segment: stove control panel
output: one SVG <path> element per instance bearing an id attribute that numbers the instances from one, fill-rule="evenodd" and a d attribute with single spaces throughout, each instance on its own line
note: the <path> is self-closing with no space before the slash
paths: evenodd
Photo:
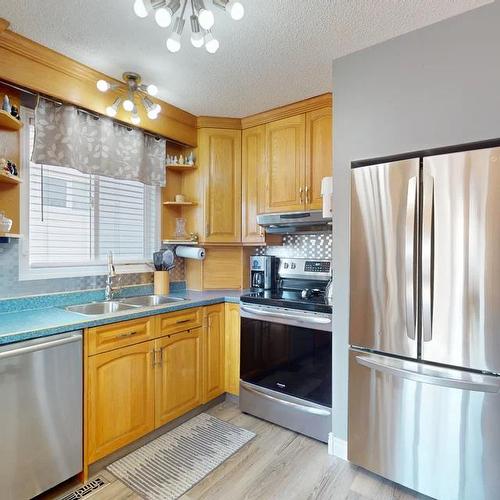
<path id="1" fill-rule="evenodd" d="M 292 279 L 327 280 L 331 279 L 331 262 L 327 260 L 293 259 L 285 258 L 281 258 L 280 261 L 278 273 L 280 277 Z"/>

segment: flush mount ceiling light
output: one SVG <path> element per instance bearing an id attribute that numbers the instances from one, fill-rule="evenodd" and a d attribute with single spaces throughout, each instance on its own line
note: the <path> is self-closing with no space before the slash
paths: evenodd
<path id="1" fill-rule="evenodd" d="M 219 47 L 219 41 L 213 36 L 212 29 L 215 23 L 214 13 L 208 7 L 209 0 L 135 0 L 133 9 L 136 15 L 141 18 L 146 18 L 151 10 L 157 23 L 161 28 L 168 28 L 174 22 L 172 31 L 166 42 L 167 48 L 172 53 L 178 52 L 181 48 L 181 37 L 184 30 L 186 10 L 189 3 L 191 9 L 190 23 L 191 29 L 191 42 L 194 47 L 199 48 L 204 46 L 209 53 L 216 53 Z M 213 5 L 224 10 L 235 20 L 241 20 L 244 16 L 244 8 L 241 2 L 234 0 L 211 0 Z M 174 20 L 174 16 L 179 10 L 180 12 Z"/>
<path id="2" fill-rule="evenodd" d="M 141 102 L 146 111 L 148 118 L 155 120 L 158 116 L 161 110 L 161 106 L 152 102 L 148 96 L 155 96 L 158 91 L 157 87 L 151 84 L 147 85 L 141 83 L 141 75 L 131 72 L 127 72 L 122 75 L 125 84 L 120 84 L 110 83 L 105 80 L 99 80 L 96 85 L 99 91 L 106 92 L 111 89 L 115 89 L 121 87 L 125 87 L 127 94 L 126 99 L 116 98 L 114 102 L 106 108 L 106 114 L 111 117 L 115 117 L 121 104 L 126 111 L 131 113 L 130 120 L 134 125 L 138 125 L 140 121 L 137 108 L 137 101 Z"/>

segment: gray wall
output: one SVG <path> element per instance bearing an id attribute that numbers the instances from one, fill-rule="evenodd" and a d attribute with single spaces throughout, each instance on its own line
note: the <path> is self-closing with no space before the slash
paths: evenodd
<path id="1" fill-rule="evenodd" d="M 500 137 L 500 4 L 495 3 L 399 37 L 334 61 L 333 70 L 334 116 L 334 224 L 333 257 L 335 277 L 334 308 L 334 358 L 333 362 L 334 390 L 333 430 L 335 437 L 347 439 L 348 336 L 349 282 L 349 237 L 350 163 L 354 160 L 379 157 L 428 148 L 451 145 Z"/>

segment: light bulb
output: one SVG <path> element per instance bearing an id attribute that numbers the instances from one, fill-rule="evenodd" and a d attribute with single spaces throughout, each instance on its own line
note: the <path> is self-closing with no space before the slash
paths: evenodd
<path id="1" fill-rule="evenodd" d="M 181 47 L 180 36 L 177 32 L 173 32 L 168 39 L 166 43 L 167 47 L 167 48 L 170 52 L 175 53 L 179 51 Z"/>
<path id="2" fill-rule="evenodd" d="M 148 13 L 145 5 L 144 0 L 135 0 L 133 8 L 135 13 L 138 17 L 143 18 L 147 17 Z"/>
<path id="3" fill-rule="evenodd" d="M 202 33 L 200 32 L 196 32 L 198 33 L 192 33 L 191 38 L 191 42 L 194 47 L 199 48 L 203 46 L 204 44 L 204 37 Z"/>
<path id="4" fill-rule="evenodd" d="M 134 107 L 134 103 L 130 99 L 126 99 L 123 103 L 123 107 L 126 111 L 130 112 L 132 111 Z"/>
<path id="5" fill-rule="evenodd" d="M 207 9 L 203 8 L 204 9 L 200 9 L 198 16 L 199 23 L 200 25 L 203 29 L 208 30 L 212 28 L 214 24 L 215 20 L 213 12 Z"/>
<path id="6" fill-rule="evenodd" d="M 244 16 L 244 9 L 243 5 L 239 2 L 234 0 L 230 0 L 226 5 L 226 10 L 231 16 L 233 20 L 241 20 Z"/>
<path id="7" fill-rule="evenodd" d="M 162 109 L 160 105 L 159 104 L 155 104 L 153 110 L 154 108 L 155 113 L 158 115 L 161 111 Z"/>
<path id="8" fill-rule="evenodd" d="M 155 109 L 152 109 L 147 112 L 148 119 L 154 120 L 158 118 L 158 114 Z"/>
<path id="9" fill-rule="evenodd" d="M 208 33 L 205 38 L 205 47 L 208 53 L 215 54 L 219 48 L 219 41 L 213 37 L 212 33 Z"/>
<path id="10" fill-rule="evenodd" d="M 169 9 L 168 9 L 164 7 L 161 7 L 156 10 L 155 15 L 155 19 L 157 23 L 160 27 L 165 28 L 169 26 L 171 24 L 172 20 L 172 14 Z"/>
<path id="11" fill-rule="evenodd" d="M 102 80 L 98 80 L 96 86 L 97 84 L 97 89 L 102 92 L 106 92 L 110 89 L 111 85 L 106 81 L 101 79 Z"/>
<path id="12" fill-rule="evenodd" d="M 141 120 L 137 113 L 138 112 L 136 112 L 131 115 L 131 122 L 135 125 L 139 125 Z"/>
<path id="13" fill-rule="evenodd" d="M 156 96 L 158 92 L 158 90 L 157 86 L 151 84 L 147 86 L 147 93 L 152 96 Z"/>
<path id="14" fill-rule="evenodd" d="M 117 113 L 117 110 L 112 106 L 108 106 L 106 109 L 106 114 L 111 117 L 115 117 Z"/>

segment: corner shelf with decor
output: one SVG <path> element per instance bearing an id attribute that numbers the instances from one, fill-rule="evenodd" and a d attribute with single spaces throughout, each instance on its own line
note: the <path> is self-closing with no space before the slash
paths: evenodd
<path id="1" fill-rule="evenodd" d="M 4 161 L 0 169 L 0 212 L 4 213 L 5 217 L 12 220 L 12 226 L 9 232 L 0 232 L 0 243 L 6 243 L 14 239 L 20 239 L 20 187 L 23 179 L 4 170 Z M 0 112 L 0 160 L 9 160 L 16 164 L 19 170 L 21 157 L 20 150 L 20 132 L 23 126 L 22 122 L 10 114 L 6 111 L 2 109 Z M 0 84 L 0 108 L 5 95 L 9 96 L 10 104 L 17 107 L 18 110 L 20 106 L 20 92 L 8 86 Z"/>
<path id="2" fill-rule="evenodd" d="M 197 231 L 196 221 L 201 209 L 202 194 L 197 181 L 197 166 L 195 161 L 191 165 L 170 162 L 175 157 L 187 158 L 192 154 L 196 159 L 196 152 L 194 148 L 167 141 L 166 156 L 168 160 L 165 165 L 167 177 L 166 187 L 162 189 L 162 224 L 161 239 L 168 242 L 177 241 L 184 244 L 189 243 L 189 234 Z M 185 219 L 186 239 L 176 238 L 176 219 Z M 194 242 L 190 244 L 198 244 Z"/>

